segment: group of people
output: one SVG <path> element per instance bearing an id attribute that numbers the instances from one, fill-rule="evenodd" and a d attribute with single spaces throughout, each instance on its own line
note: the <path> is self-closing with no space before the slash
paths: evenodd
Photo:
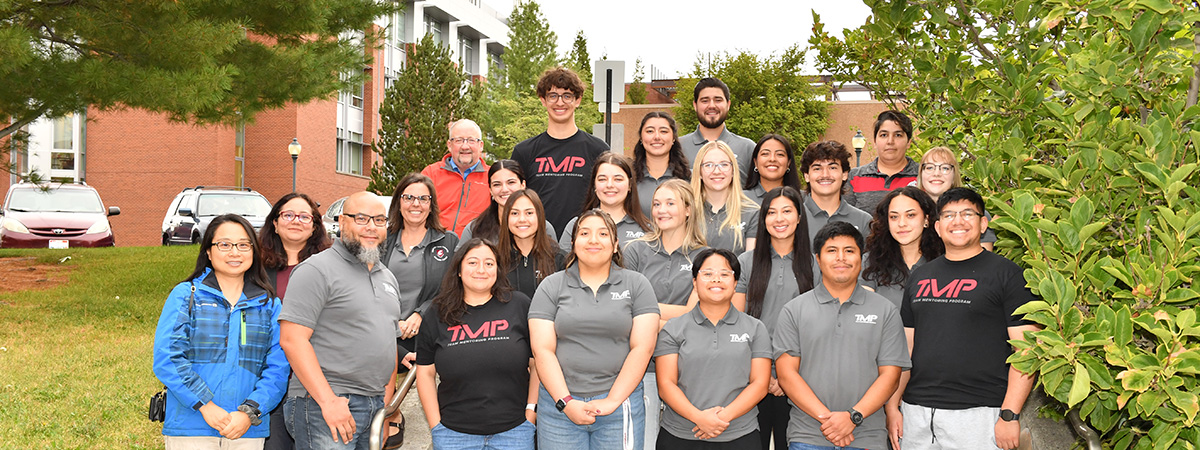
<path id="1" fill-rule="evenodd" d="M 654 111 L 643 118 L 632 158 L 609 152 L 607 144 L 575 127 L 574 115 L 585 86 L 573 71 L 559 67 L 544 72 L 535 89 L 547 113 L 548 130 L 515 146 L 511 159 L 485 164 L 481 129 L 466 118 L 448 125 L 447 157 L 401 179 L 388 206 L 366 191 L 353 194 L 344 202 L 339 239 L 328 241 L 316 205 L 306 194 L 291 193 L 276 203 L 259 234 L 240 216 L 221 216 L 204 233 L 195 271 L 167 297 L 155 337 L 154 370 L 170 394 L 164 432 L 167 448 L 366 449 L 369 419 L 391 398 L 396 374 L 415 369 L 416 385 L 435 449 L 756 449 L 1012 449 L 1018 444 L 1019 415 L 1034 380 L 1005 363 L 1025 331 L 1037 329 L 1013 312 L 1033 297 L 1018 265 L 989 251 L 994 240 L 982 197 L 962 184 L 956 155 L 944 146 L 928 150 L 919 162 L 908 156 L 914 126 L 903 112 L 885 111 L 874 122 L 875 161 L 851 170 L 847 147 L 835 141 L 813 142 L 799 153 L 783 135 L 769 134 L 755 142 L 728 131 L 729 88 L 717 78 L 700 79 L 693 94 L 699 129 L 681 137 L 672 116 Z M 403 417 L 389 418 L 388 449 L 402 443 Z"/>

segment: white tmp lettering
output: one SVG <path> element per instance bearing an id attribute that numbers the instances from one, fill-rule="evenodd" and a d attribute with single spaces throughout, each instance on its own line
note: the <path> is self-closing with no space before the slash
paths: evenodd
<path id="1" fill-rule="evenodd" d="M 626 300 L 631 298 L 630 290 L 626 290 L 621 292 L 611 292 L 612 300 Z"/>
<path id="2" fill-rule="evenodd" d="M 744 343 L 749 341 L 750 337 L 748 333 L 744 333 L 740 334 L 730 334 L 731 338 L 731 343 Z"/>
<path id="3" fill-rule="evenodd" d="M 878 319 L 878 316 L 873 314 L 867 315 L 859 314 L 855 314 L 856 323 L 872 324 L 876 324 L 876 320 Z"/>

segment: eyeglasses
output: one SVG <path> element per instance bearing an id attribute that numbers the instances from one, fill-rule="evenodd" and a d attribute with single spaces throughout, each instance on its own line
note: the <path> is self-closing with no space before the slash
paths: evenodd
<path id="1" fill-rule="evenodd" d="M 959 217 L 966 221 L 971 221 L 981 216 L 981 214 L 973 210 L 964 210 L 960 211 L 943 211 L 940 216 L 941 220 L 949 221 L 953 220 L 957 217 Z"/>
<path id="2" fill-rule="evenodd" d="M 950 164 L 945 164 L 927 163 L 922 166 L 922 171 L 933 172 L 939 172 L 943 174 L 951 173 L 955 167 Z"/>
<path id="3" fill-rule="evenodd" d="M 716 163 L 712 162 L 702 163 L 701 166 L 702 170 L 709 172 L 712 172 L 718 169 L 723 172 L 727 172 L 731 170 L 732 166 L 731 162 L 724 162 Z"/>
<path id="4" fill-rule="evenodd" d="M 369 216 L 369 215 L 359 213 L 357 214 L 342 214 L 342 216 L 346 216 L 352 218 L 355 224 L 360 225 L 366 225 L 371 222 L 378 227 L 384 227 L 387 225 L 388 219 L 386 215 Z"/>
<path id="5" fill-rule="evenodd" d="M 287 222 L 297 221 L 303 224 L 307 224 L 312 222 L 314 216 L 307 214 L 298 214 L 290 212 L 283 212 L 278 217 L 284 221 L 289 221 Z"/>
<path id="6" fill-rule="evenodd" d="M 461 145 L 465 144 L 474 145 L 484 142 L 480 139 L 470 137 L 464 138 L 460 137 L 458 138 L 450 138 L 449 142 L 456 145 Z"/>
<path id="7" fill-rule="evenodd" d="M 575 94 L 569 92 L 560 94 L 556 93 L 550 93 L 546 94 L 545 99 L 552 103 L 559 101 L 560 98 L 565 102 L 569 103 L 574 101 L 576 98 Z"/>
<path id="8" fill-rule="evenodd" d="M 727 270 L 719 271 L 705 270 L 699 272 L 699 276 L 702 281 L 727 280 L 731 280 L 734 276 L 734 272 Z"/>
<path id="9" fill-rule="evenodd" d="M 221 252 L 227 253 L 236 248 L 238 251 L 243 253 L 251 251 L 253 247 L 251 243 L 245 242 L 234 243 L 227 241 L 219 241 L 213 243 L 212 246 L 217 248 Z"/>
<path id="10" fill-rule="evenodd" d="M 423 195 L 417 196 L 409 194 L 402 194 L 400 197 L 402 201 L 407 203 L 430 204 L 432 197 L 429 195 Z"/>

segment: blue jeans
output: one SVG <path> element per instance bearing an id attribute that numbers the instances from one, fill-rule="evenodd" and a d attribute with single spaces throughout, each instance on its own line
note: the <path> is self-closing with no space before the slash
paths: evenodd
<path id="1" fill-rule="evenodd" d="M 788 446 L 788 450 L 865 450 L 855 447 L 847 447 L 825 446 L 812 445 L 798 442 L 790 442 Z"/>
<path id="2" fill-rule="evenodd" d="M 349 399 L 349 409 L 356 426 L 352 439 L 347 443 L 342 443 L 340 437 L 335 441 L 331 431 L 324 419 L 319 404 L 311 397 L 290 397 L 285 400 L 284 413 L 287 429 L 294 439 L 296 450 L 369 450 L 370 424 L 375 413 L 384 407 L 382 396 L 365 396 L 348 394 L 340 396 Z"/>
<path id="3" fill-rule="evenodd" d="M 430 431 L 434 450 L 534 450 L 535 425 L 526 421 L 510 430 L 490 435 L 480 435 L 461 433 L 450 429 L 439 423 Z"/>
<path id="4" fill-rule="evenodd" d="M 544 388 L 539 388 L 537 440 L 539 450 L 639 450 L 643 448 L 645 423 L 645 411 L 643 397 L 643 388 L 641 383 L 629 396 L 626 403 L 619 407 L 612 414 L 596 417 L 595 423 L 588 425 L 576 425 L 554 406 L 555 402 Z M 607 393 L 596 396 L 576 399 L 585 402 L 605 398 Z M 624 442 L 627 438 L 632 445 L 626 449 Z"/>

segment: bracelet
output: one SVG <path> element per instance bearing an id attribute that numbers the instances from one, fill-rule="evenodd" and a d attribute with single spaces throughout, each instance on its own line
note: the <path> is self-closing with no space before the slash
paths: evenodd
<path id="1" fill-rule="evenodd" d="M 526 405 L 525 409 L 536 413 L 536 406 L 538 406 L 534 403 L 530 403 Z"/>

